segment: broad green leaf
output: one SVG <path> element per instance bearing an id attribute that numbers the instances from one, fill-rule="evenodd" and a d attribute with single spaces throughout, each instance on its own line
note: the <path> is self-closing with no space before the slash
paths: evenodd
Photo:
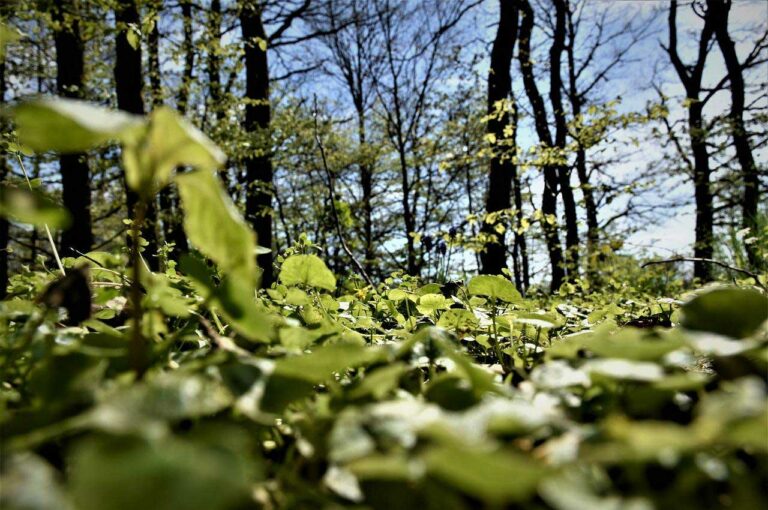
<path id="1" fill-rule="evenodd" d="M 421 314 L 430 314 L 439 310 L 448 308 L 453 303 L 441 294 L 428 293 L 420 296 L 418 300 L 417 309 Z"/>
<path id="2" fill-rule="evenodd" d="M 0 22 L 0 62 L 4 61 L 6 47 L 7 45 L 15 42 L 21 39 L 21 35 L 17 29 L 8 26 Z"/>
<path id="3" fill-rule="evenodd" d="M 428 474 L 470 495 L 493 504 L 525 501 L 533 495 L 540 479 L 544 477 L 548 470 L 532 459 L 513 452 L 499 451 L 484 451 L 480 449 L 469 449 L 443 446 L 430 448 L 424 456 Z"/>
<path id="4" fill-rule="evenodd" d="M 232 275 L 250 285 L 258 279 L 254 252 L 256 244 L 255 235 L 244 220 L 212 171 L 208 170 L 198 170 L 179 175 L 175 178 L 184 209 L 184 229 L 189 239 L 199 251 L 214 261 L 225 274 Z"/>
<path id="5" fill-rule="evenodd" d="M 123 155 L 126 177 L 129 186 L 146 197 L 150 197 L 167 183 L 175 169 L 181 166 L 187 166 L 202 171 L 212 171 L 223 165 L 226 159 L 223 153 L 212 141 L 173 110 L 167 107 L 159 107 L 148 116 L 148 128 L 146 136 L 126 145 Z"/>
<path id="6" fill-rule="evenodd" d="M 19 222 L 40 226 L 47 225 L 52 228 L 61 229 L 66 228 L 71 222 L 70 216 L 66 209 L 60 207 L 41 193 L 37 191 L 31 191 L 21 188 L 6 186 L 0 186 L 0 216 Z"/>
<path id="7" fill-rule="evenodd" d="M 104 108 L 79 100 L 56 98 L 45 98 L 22 103 L 11 110 L 16 125 L 19 141 L 37 152 L 54 151 L 65 153 L 83 152 L 112 140 L 133 140 L 144 130 L 144 120 L 140 117 Z"/>
<path id="8" fill-rule="evenodd" d="M 255 463 L 244 455 L 251 447 L 244 433 L 235 434 L 230 428 L 218 432 L 218 437 L 206 440 L 187 436 L 183 439 L 169 438 L 156 442 L 130 438 L 106 438 L 90 439 L 80 443 L 74 450 L 68 475 L 71 479 L 72 491 L 78 510 L 134 510 L 138 508 L 162 508 L 166 510 L 183 510 L 197 508 L 211 510 L 223 510 L 248 507 L 252 483 L 258 471 Z"/>
<path id="9" fill-rule="evenodd" d="M 468 285 L 468 290 L 470 295 L 476 295 L 488 297 L 492 299 L 499 300 L 509 303 L 518 303 L 522 302 L 522 297 L 512 282 L 501 276 L 495 275 L 479 275 L 472 278 Z"/>
<path id="10" fill-rule="evenodd" d="M 684 304 L 682 308 L 683 317 L 682 325 L 688 329 L 711 332 L 735 338 L 744 338 L 755 332 L 768 317 L 768 297 L 758 290 L 732 287 L 722 287 L 705 291 Z"/>
<path id="11" fill-rule="evenodd" d="M 469 331 L 473 328 L 477 327 L 478 323 L 478 319 L 471 311 L 464 309 L 449 309 L 442 313 L 437 323 L 437 326 L 447 329 L 453 330 L 459 333 Z"/>
<path id="12" fill-rule="evenodd" d="M 313 383 L 321 383 L 331 378 L 334 373 L 342 372 L 347 369 L 354 368 L 384 359 L 387 353 L 379 348 L 339 343 L 320 347 L 310 353 L 287 357 L 279 360 L 275 363 L 274 374 L 302 380 Z"/>
<path id="13" fill-rule="evenodd" d="M 562 324 L 561 319 L 553 314 L 530 312 L 517 312 L 509 316 L 514 323 L 524 324 L 532 326 L 536 328 L 542 328 L 546 329 L 558 327 Z"/>
<path id="14" fill-rule="evenodd" d="M 279 280 L 286 285 L 296 285 L 300 284 L 332 291 L 336 289 L 336 280 L 333 274 L 319 257 L 311 255 L 292 255 L 285 260 L 281 268 L 279 275 Z"/>
<path id="15" fill-rule="evenodd" d="M 164 433 L 165 422 L 173 422 L 187 418 L 195 418 L 215 414 L 231 404 L 234 398 L 222 383 L 209 377 L 178 372 L 159 376 L 154 379 L 106 394 L 102 398 L 102 402 L 89 413 L 88 420 L 91 425 L 102 430 L 118 433 L 139 432 L 153 438 Z"/>

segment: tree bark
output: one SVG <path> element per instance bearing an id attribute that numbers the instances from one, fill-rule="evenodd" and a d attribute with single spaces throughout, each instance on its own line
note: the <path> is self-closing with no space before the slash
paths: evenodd
<path id="1" fill-rule="evenodd" d="M 491 61 L 488 79 L 487 112 L 491 117 L 486 125 L 488 134 L 493 135 L 494 153 L 490 161 L 489 186 L 486 201 L 486 213 L 491 214 L 509 210 L 511 206 L 512 180 L 516 172 L 516 166 L 512 158 L 515 152 L 516 125 L 514 116 L 510 116 L 509 111 L 511 99 L 511 77 L 510 72 L 518 26 L 519 10 L 516 4 L 509 0 L 500 0 L 500 15 L 498 28 L 491 52 Z M 487 243 L 481 255 L 481 272 L 487 274 L 501 274 L 502 270 L 507 267 L 507 248 L 505 240 L 506 221 L 499 218 L 492 222 L 484 221 L 481 230 L 485 235 L 496 240 Z M 500 115 L 496 113 L 500 103 L 503 108 Z M 515 271 L 516 280 L 520 280 L 519 271 Z M 496 230 L 500 225 L 505 230 L 501 232 Z M 513 129 L 511 133 L 504 132 L 509 128 Z"/>
<path id="2" fill-rule="evenodd" d="M 534 77 L 530 54 L 531 36 L 534 24 L 534 14 L 528 0 L 521 0 L 520 4 L 523 17 L 520 28 L 519 49 L 518 53 L 525 91 L 532 107 L 537 134 L 542 145 L 549 148 L 553 146 L 551 134 L 548 126 L 546 109 Z M 565 278 L 562 249 L 557 228 L 557 222 L 550 224 L 546 217 L 557 218 L 557 201 L 558 171 L 556 165 L 549 164 L 544 166 L 544 187 L 542 193 L 542 212 L 545 216 L 541 222 L 549 254 L 552 277 L 550 287 L 553 291 L 559 289 Z"/>
<path id="3" fill-rule="evenodd" d="M 586 252 L 588 261 L 588 273 L 592 273 L 594 263 L 593 258 L 599 242 L 598 210 L 586 162 L 586 150 L 581 140 L 582 134 L 577 126 L 574 138 L 577 146 L 575 166 L 584 202 L 584 207 L 586 216 L 587 234 Z M 566 10 L 568 25 L 568 42 L 566 49 L 569 70 L 568 75 L 569 80 L 568 95 L 573 117 L 577 119 L 581 116 L 584 98 L 578 89 L 576 73 L 575 50 L 575 42 L 576 36 L 571 9 Z"/>
<path id="4" fill-rule="evenodd" d="M 190 0 L 181 0 L 180 5 L 182 16 L 183 43 L 184 63 L 182 78 L 182 82 L 177 95 L 177 108 L 183 116 L 188 112 L 189 90 L 193 80 L 194 64 L 194 47 L 192 17 L 192 4 Z"/>
<path id="5" fill-rule="evenodd" d="M 707 0 L 708 11 L 707 15 L 712 19 L 714 32 L 725 63 L 730 83 L 731 105 L 729 116 L 733 144 L 743 177 L 742 228 L 749 228 L 752 236 L 759 235 L 757 221 L 759 197 L 759 171 L 755 162 L 750 144 L 749 136 L 744 121 L 745 97 L 745 86 L 740 62 L 739 62 L 734 43 L 728 31 L 728 20 L 731 4 L 731 0 Z M 753 244 L 746 244 L 746 250 L 751 267 L 759 268 L 762 264 L 759 254 Z"/>
<path id="6" fill-rule="evenodd" d="M 0 218 L 0 299 L 4 299 L 7 295 L 8 279 L 8 270 L 9 222 L 4 218 Z M 0 57 L 0 108 L 4 108 L 6 104 L 6 70 L 5 59 Z M 8 174 L 8 166 L 5 151 L 0 151 L 0 183 L 4 182 Z M 0 119 L 0 123 L 5 124 L 4 119 Z"/>
<path id="7" fill-rule="evenodd" d="M 135 0 L 118 0 L 115 11 L 115 18 L 118 33 L 116 40 L 116 58 L 114 71 L 118 108 L 129 113 L 140 115 L 144 115 L 144 104 L 142 96 L 143 82 L 141 47 L 133 48 L 128 40 L 127 31 L 131 25 L 140 25 L 140 18 L 137 5 Z M 158 270 L 159 266 L 157 255 L 158 248 L 156 231 L 157 217 L 156 208 L 153 202 L 149 202 L 146 206 L 144 225 L 142 229 L 142 237 L 148 242 L 144 253 L 148 266 L 154 271 Z M 137 193 L 129 189 L 126 182 L 126 201 L 129 214 L 132 214 L 139 199 Z"/>
<path id="8" fill-rule="evenodd" d="M 710 184 L 711 171 L 706 141 L 706 128 L 703 121 L 703 103 L 699 98 L 704 67 L 709 49 L 709 43 L 713 35 L 712 17 L 711 13 L 705 16 L 704 26 L 700 35 L 697 58 L 693 66 L 686 66 L 681 60 L 677 51 L 677 28 L 676 24 L 677 0 L 671 0 L 668 22 L 669 26 L 669 45 L 667 49 L 674 67 L 686 91 L 686 100 L 688 104 L 688 126 L 692 152 L 694 157 L 693 179 L 695 196 L 696 214 L 694 257 L 700 259 L 710 259 L 713 254 L 713 199 Z M 694 264 L 694 276 L 704 281 L 711 280 L 711 268 L 709 264 L 699 261 Z"/>
<path id="9" fill-rule="evenodd" d="M 70 212 L 73 222 L 62 234 L 60 248 L 62 256 L 77 256 L 77 252 L 87 253 L 93 245 L 92 225 L 90 212 L 91 194 L 88 162 L 85 152 L 74 154 L 63 154 L 59 158 L 62 181 L 62 196 L 64 205 Z M 79 28 L 78 13 L 68 11 L 68 7 L 72 5 L 62 0 L 56 0 L 53 7 L 52 18 L 59 26 L 54 32 L 57 70 L 56 79 L 57 93 L 63 97 L 79 99 L 84 98 L 83 82 L 84 68 L 83 43 Z"/>
<path id="10" fill-rule="evenodd" d="M 268 40 L 261 18 L 261 7 L 250 1 L 242 1 L 240 7 L 240 21 L 244 46 L 246 79 L 245 94 L 246 103 L 244 125 L 246 131 L 261 139 L 263 143 L 258 155 L 250 154 L 245 157 L 246 177 L 246 195 L 245 214 L 256 234 L 260 245 L 272 248 L 272 203 L 273 171 L 270 153 L 271 149 L 269 141 L 270 118 L 268 60 L 267 51 L 259 46 Z M 262 285 L 268 287 L 273 281 L 273 255 L 271 251 L 258 256 L 258 263 L 262 270 Z"/>
<path id="11" fill-rule="evenodd" d="M 550 49 L 550 96 L 555 124 L 555 135 L 554 146 L 564 151 L 566 145 L 567 133 L 566 113 L 562 104 L 562 93 L 563 85 L 561 73 L 561 64 L 562 54 L 565 48 L 567 6 L 564 0 L 553 0 L 555 7 L 555 22 L 552 45 Z M 563 204 L 566 228 L 566 246 L 565 261 L 568 278 L 572 280 L 578 277 L 579 263 L 579 245 L 578 218 L 575 201 L 571 184 L 570 169 L 567 164 L 558 164 L 557 172 Z"/>

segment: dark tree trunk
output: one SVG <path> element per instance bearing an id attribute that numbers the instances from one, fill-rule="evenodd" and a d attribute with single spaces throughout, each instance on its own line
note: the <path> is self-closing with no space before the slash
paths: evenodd
<path id="1" fill-rule="evenodd" d="M 184 63 L 181 87 L 178 92 L 177 99 L 177 108 L 183 115 L 187 113 L 189 98 L 190 87 L 193 79 L 194 61 L 195 52 L 194 49 L 192 16 L 192 4 L 190 0 L 181 0 L 180 4 L 182 15 L 182 19 L 183 41 L 182 46 L 184 54 Z"/>
<path id="2" fill-rule="evenodd" d="M 0 218 L 0 299 L 4 299 L 7 295 L 8 279 L 8 257 L 9 235 L 9 222 L 4 218 Z M 6 67 L 4 58 L 0 58 L 0 108 L 5 107 L 6 99 L 6 81 L 5 77 Z M 0 183 L 4 182 L 8 174 L 8 166 L 5 151 L 0 151 Z M 0 119 L 0 125 L 5 129 L 6 127 L 4 119 Z"/>
<path id="3" fill-rule="evenodd" d="M 210 104 L 213 109 L 215 120 L 220 120 L 222 116 L 222 104 L 221 106 L 222 93 L 220 73 L 221 61 L 219 53 L 221 37 L 221 4 L 219 0 L 211 0 L 210 9 L 208 15 L 208 31 L 210 39 L 207 57 L 207 70 L 209 85 L 209 90 Z"/>
<path id="4" fill-rule="evenodd" d="M 519 49 L 518 53 L 525 91 L 532 106 L 536 130 L 540 141 L 544 147 L 553 147 L 552 140 L 548 125 L 545 106 L 534 77 L 530 54 L 531 36 L 534 24 L 534 14 L 528 0 L 521 0 L 520 4 L 523 17 L 520 28 Z M 555 291 L 562 285 L 565 275 L 563 264 L 563 256 L 556 222 L 551 225 L 545 217 L 541 222 L 549 254 L 552 276 L 550 288 Z M 542 213 L 547 216 L 557 218 L 557 202 L 558 170 L 556 165 L 547 165 L 543 167 L 544 175 L 544 187 L 542 193 Z"/>
<path id="5" fill-rule="evenodd" d="M 704 105 L 699 98 L 704 67 L 709 49 L 709 43 L 713 35 L 712 18 L 711 13 L 706 16 L 704 25 L 699 39 L 697 59 L 692 66 L 685 65 L 680 58 L 677 49 L 677 28 L 676 24 L 677 0 L 671 0 L 669 18 L 669 45 L 667 49 L 674 67 L 686 91 L 686 96 L 689 103 L 688 114 L 688 124 L 691 147 L 694 157 L 694 169 L 693 180 L 695 191 L 696 217 L 694 254 L 695 258 L 711 258 L 713 254 L 713 199 L 710 184 L 711 171 L 706 143 L 706 132 L 702 114 Z M 711 266 L 703 262 L 696 262 L 694 266 L 694 276 L 704 281 L 711 280 Z"/>
<path id="6" fill-rule="evenodd" d="M 530 277 L 527 245 L 523 223 L 523 217 L 522 188 L 517 166 L 513 164 L 512 171 L 512 178 L 516 223 L 516 227 L 514 235 L 513 253 L 515 266 L 514 271 L 516 281 L 516 285 L 521 292 L 525 293 L 530 285 Z M 512 124 L 515 126 L 515 133 L 518 123 L 518 110 L 514 95 L 512 97 L 512 111 L 510 112 Z"/>
<path id="7" fill-rule="evenodd" d="M 373 188 L 371 164 L 367 160 L 367 156 L 363 155 L 366 158 L 360 166 L 360 179 L 362 194 L 364 239 L 364 268 L 366 273 L 370 275 L 374 269 L 375 255 L 373 244 L 372 203 L 372 192 Z M 355 101 L 357 119 L 358 121 L 358 143 L 362 150 L 366 145 L 366 135 L 365 114 L 361 96 L 360 101 Z"/>
<path id="8" fill-rule="evenodd" d="M 599 242 L 598 210 L 586 163 L 586 150 L 581 140 L 582 134 L 576 127 L 575 139 L 577 145 L 575 165 L 585 208 L 587 229 L 587 238 L 586 251 L 588 262 L 589 271 L 591 275 L 594 263 L 593 258 Z M 575 41 L 576 37 L 571 10 L 567 9 L 569 39 L 566 47 L 569 71 L 569 84 L 568 95 L 571 106 L 573 118 L 580 118 L 584 99 L 578 89 L 576 74 L 575 50 Z"/>
<path id="9" fill-rule="evenodd" d="M 566 114 L 562 104 L 562 93 L 563 85 L 561 73 L 561 64 L 562 54 L 565 48 L 567 6 L 564 0 L 553 0 L 555 5 L 555 22 L 552 45 L 550 49 L 550 100 L 555 121 L 555 147 L 565 150 L 567 133 Z M 563 204 L 566 227 L 566 266 L 569 279 L 573 280 L 578 277 L 579 261 L 579 242 L 577 209 L 570 180 L 570 167 L 566 164 L 560 164 L 557 168 L 558 177 Z"/>
<path id="10" fill-rule="evenodd" d="M 246 81 L 245 96 L 248 101 L 246 105 L 244 129 L 263 140 L 263 146 L 259 156 L 251 154 L 245 157 L 246 177 L 246 195 L 245 214 L 257 235 L 259 244 L 271 249 L 272 245 L 272 201 L 273 169 L 270 155 L 269 132 L 270 125 L 269 82 L 267 51 L 261 48 L 259 43 L 268 39 L 262 23 L 260 8 L 253 2 L 243 1 L 240 8 L 240 21 L 244 44 Z M 261 285 L 268 287 L 273 281 L 273 255 L 271 251 L 258 256 L 258 262 L 263 272 Z"/>
<path id="11" fill-rule="evenodd" d="M 489 185 L 486 201 L 486 213 L 491 214 L 509 210 L 511 206 L 512 180 L 516 172 L 516 166 L 512 158 L 515 150 L 516 117 L 509 115 L 509 105 L 511 101 L 511 79 L 510 72 L 518 26 L 519 9 L 512 1 L 500 0 L 500 15 L 498 28 L 491 52 L 491 62 L 488 79 L 487 112 L 492 115 L 487 124 L 487 131 L 495 140 L 494 154 L 490 162 Z M 482 225 L 482 232 L 493 241 L 487 243 L 481 255 L 481 272 L 488 274 L 501 274 L 502 270 L 507 267 L 507 249 L 505 239 L 505 232 L 496 232 L 499 227 L 506 229 L 509 222 L 500 218 L 492 222 L 484 221 Z M 512 136 L 506 136 L 504 130 L 508 126 L 512 126 Z M 501 115 L 496 115 L 497 107 L 500 103 L 504 105 Z M 516 280 L 520 280 L 519 271 L 515 271 Z"/>
<path id="12" fill-rule="evenodd" d="M 759 171 L 755 162 L 750 144 L 749 137 L 744 121 L 745 97 L 745 86 L 740 63 L 737 56 L 734 43 L 728 32 L 728 19 L 731 4 L 731 0 L 707 0 L 708 10 L 708 16 L 712 19 L 714 32 L 725 63 L 730 83 L 731 100 L 730 119 L 733 143 L 742 173 L 744 187 L 742 205 L 742 227 L 750 229 L 752 235 L 759 235 L 757 219 L 759 196 Z M 746 245 L 749 262 L 753 267 L 758 268 L 763 264 L 754 245 Z"/>
<path id="13" fill-rule="evenodd" d="M 160 34 L 157 21 L 152 28 L 148 35 L 148 72 L 149 76 L 151 100 L 153 109 L 157 108 L 163 104 L 163 95 L 161 79 L 161 73 L 159 55 Z M 158 4 L 158 10 L 157 15 L 159 20 L 160 12 L 160 8 L 161 4 Z"/>
<path id="14" fill-rule="evenodd" d="M 178 205 L 178 199 L 173 184 L 168 184 L 158 193 L 160 223 L 162 227 L 163 238 L 166 243 L 173 243 L 174 247 L 169 255 L 172 260 L 178 261 L 181 253 L 188 251 L 188 243 L 181 222 L 181 212 Z M 148 38 L 148 56 L 150 91 L 153 110 L 164 104 L 164 96 L 162 88 L 159 54 L 160 35 L 157 22 L 150 32 Z M 156 2 L 158 19 L 163 2 Z"/>
<path id="15" fill-rule="evenodd" d="M 88 161 L 85 153 L 61 155 L 59 159 L 62 178 L 62 194 L 64 206 L 68 209 L 72 217 L 72 225 L 62 233 L 60 249 L 62 256 L 77 256 L 77 252 L 87 253 L 91 249 L 93 242 L 92 226 L 90 213 L 91 195 Z M 83 99 L 83 76 L 84 72 L 83 53 L 83 44 L 80 33 L 77 13 L 67 11 L 71 4 L 62 0 L 56 0 L 52 14 L 53 19 L 58 23 L 58 28 L 54 31 L 57 71 L 56 81 L 58 94 L 63 97 Z"/>
<path id="16" fill-rule="evenodd" d="M 145 113 L 142 95 L 143 81 L 141 47 L 133 48 L 128 40 L 127 32 L 129 24 L 140 25 L 140 18 L 137 5 L 135 0 L 118 0 L 115 12 L 115 19 L 117 24 L 116 55 L 114 71 L 118 108 L 133 114 L 141 115 Z M 144 255 L 148 265 L 151 269 L 156 271 L 159 267 L 157 255 L 158 249 L 156 231 L 157 217 L 156 208 L 153 202 L 149 202 L 146 206 L 145 219 L 142 231 L 142 236 L 148 243 L 145 249 Z M 132 216 L 139 199 L 137 193 L 129 189 L 126 183 L 126 197 L 128 212 Z"/>

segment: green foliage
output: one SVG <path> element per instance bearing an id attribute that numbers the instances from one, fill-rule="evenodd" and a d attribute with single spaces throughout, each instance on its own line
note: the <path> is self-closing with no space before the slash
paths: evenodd
<path id="1" fill-rule="evenodd" d="M 739 508 L 759 508 L 768 467 L 766 373 L 768 366 L 768 302 L 763 291 L 744 282 L 686 293 L 681 284 L 654 269 L 643 273 L 635 261 L 605 253 L 601 288 L 584 279 L 566 283 L 554 296 L 530 291 L 525 298 L 504 275 L 483 275 L 445 286 L 398 274 L 372 289 L 353 277 L 337 279 L 306 236 L 279 258 L 279 284 L 256 291 L 256 240 L 213 172 L 221 162 L 217 148 L 167 110 L 129 124 L 128 131 L 87 125 L 79 109 L 48 102 L 36 110 L 19 106 L 26 142 L 38 149 L 80 149 L 118 137 L 136 165 L 133 186 L 147 198 L 172 179 L 177 185 L 184 210 L 184 229 L 197 252 L 155 273 L 142 266 L 134 251 L 129 275 L 126 254 L 98 252 L 64 262 L 69 272 L 85 278 L 93 305 L 90 318 L 68 316 L 65 300 L 51 298 L 67 281 L 41 269 L 14 275 L 0 310 L 0 431 L 4 454 L 0 485 L 4 508 L 82 509 L 159 507 L 172 509 L 305 508 L 475 508 L 479 507 L 554 508 L 703 508 L 715 493 Z M 72 130 L 78 142 L 34 132 L 41 119 L 51 118 Z M 136 337 L 146 350 L 145 365 L 136 366 Z M 32 207 L 36 222 L 46 207 Z M 178 165 L 196 168 L 175 175 Z"/>
<path id="2" fill-rule="evenodd" d="M 0 186 L 0 217 L 4 217 L 17 222 L 40 226 L 47 225 L 52 228 L 66 228 L 72 220 L 67 210 L 59 206 L 53 201 L 40 192 L 35 190 L 30 191 L 22 188 L 9 186 Z"/>
<path id="3" fill-rule="evenodd" d="M 287 258 L 283 263 L 279 276 L 279 280 L 286 285 L 304 285 L 315 288 L 324 289 L 331 291 L 335 290 L 336 286 L 336 278 L 321 259 L 315 255 L 293 255 Z"/>

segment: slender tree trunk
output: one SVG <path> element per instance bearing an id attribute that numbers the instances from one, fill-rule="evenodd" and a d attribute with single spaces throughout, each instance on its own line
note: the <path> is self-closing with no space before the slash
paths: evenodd
<path id="1" fill-rule="evenodd" d="M 509 210 L 511 206 L 512 180 L 516 172 L 516 166 L 512 158 L 515 152 L 516 117 L 509 115 L 511 99 L 511 80 L 510 71 L 517 34 L 519 10 L 514 3 L 506 0 L 500 0 L 500 19 L 491 53 L 491 62 L 488 79 L 487 112 L 491 117 L 487 124 L 487 131 L 494 139 L 494 154 L 491 159 L 489 174 L 489 185 L 486 201 L 486 213 L 491 214 Z M 500 274 L 507 265 L 505 234 L 508 223 L 499 217 L 494 222 L 484 221 L 482 225 L 482 233 L 494 240 L 485 244 L 485 249 L 481 254 L 481 272 L 488 274 Z M 515 270 L 515 280 L 520 280 L 519 270 Z M 512 132 L 509 137 L 504 130 L 511 127 Z M 500 115 L 497 109 L 501 104 L 502 108 Z M 500 232 L 496 229 L 505 229 Z"/>
<path id="2" fill-rule="evenodd" d="M 587 168 L 586 155 L 586 150 L 581 140 L 582 134 L 578 127 L 576 127 L 575 140 L 577 146 L 575 166 L 584 203 L 587 228 L 587 239 L 586 248 L 588 272 L 592 276 L 594 263 L 593 258 L 599 242 L 598 212 L 593 190 Z M 578 89 L 576 73 L 575 51 L 575 43 L 576 35 L 571 11 L 567 7 L 566 12 L 568 24 L 568 32 L 569 36 L 566 48 L 568 63 L 568 72 L 569 84 L 568 95 L 574 119 L 579 119 L 582 113 L 582 108 L 584 99 Z"/>
<path id="3" fill-rule="evenodd" d="M 532 106 L 536 130 L 541 144 L 545 147 L 553 147 L 551 135 L 549 131 L 545 106 L 534 77 L 530 54 L 531 36 L 534 24 L 534 14 L 528 0 L 521 0 L 520 4 L 523 17 L 520 28 L 519 51 L 518 53 L 525 91 Z M 545 216 L 541 222 L 549 254 L 552 276 L 550 288 L 556 291 L 562 284 L 565 277 L 562 249 L 560 242 L 557 225 L 557 200 L 558 172 L 557 165 L 544 165 L 544 187 L 542 191 L 542 212 Z M 554 218 L 554 223 L 550 223 L 549 218 Z"/>
<path id="4" fill-rule="evenodd" d="M 187 113 L 189 100 L 190 88 L 193 80 L 194 64 L 194 58 L 195 54 L 194 47 L 192 17 L 192 4 L 190 0 L 181 0 L 180 5 L 182 16 L 182 20 L 183 40 L 182 45 L 184 56 L 184 64 L 182 78 L 182 82 L 177 95 L 177 108 L 183 115 Z"/>
<path id="5" fill-rule="evenodd" d="M 360 181 L 362 193 L 363 217 L 364 241 L 364 264 L 365 272 L 370 275 L 374 269 L 375 255 L 373 244 L 372 203 L 372 171 L 371 166 L 364 151 L 367 142 L 366 137 L 365 113 L 361 97 L 361 101 L 356 101 L 356 112 L 358 123 L 358 140 L 359 146 L 363 151 L 362 156 L 364 160 L 360 165 Z"/>
<path id="6" fill-rule="evenodd" d="M 91 196 L 88 161 L 85 153 L 61 155 L 59 159 L 62 178 L 62 194 L 64 206 L 68 209 L 72 217 L 72 224 L 62 234 L 60 250 L 63 256 L 77 256 L 77 252 L 89 252 L 92 246 L 93 239 L 90 210 Z M 63 0 L 56 0 L 52 14 L 53 19 L 58 23 L 58 28 L 54 31 L 57 71 L 56 81 L 58 94 L 63 97 L 83 99 L 83 76 L 84 72 L 83 51 L 83 42 L 79 31 L 78 13 L 68 11 L 73 5 Z"/>
<path id="7" fill-rule="evenodd" d="M 713 200 L 710 185 L 711 170 L 709 164 L 709 157 L 706 145 L 706 136 L 702 113 L 703 105 L 698 101 L 691 104 L 689 108 L 689 130 L 694 158 L 694 180 L 696 211 L 695 242 L 694 257 L 708 259 L 712 258 L 713 252 Z M 700 263 L 694 266 L 695 276 L 705 281 L 711 279 L 710 265 L 705 263 Z"/>
<path id="8" fill-rule="evenodd" d="M 565 48 L 567 6 L 564 0 L 553 0 L 555 5 L 555 24 L 552 45 L 550 49 L 550 100 L 555 121 L 555 147 L 561 150 L 565 150 L 567 134 L 566 113 L 562 104 L 562 93 L 563 85 L 561 73 L 561 64 L 562 54 Z M 578 218 L 575 201 L 571 184 L 570 169 L 567 164 L 558 164 L 557 171 L 560 190 L 563 201 L 566 229 L 566 263 L 569 280 L 578 277 L 579 263 L 579 247 Z"/>
<path id="9" fill-rule="evenodd" d="M 713 17 L 710 12 L 706 15 L 698 46 L 697 61 L 690 67 L 683 63 L 677 51 L 677 28 L 676 24 L 677 0 L 671 0 L 668 20 L 669 30 L 669 45 L 667 49 L 674 67 L 686 91 L 686 99 L 688 103 L 688 124 L 691 147 L 694 158 L 693 180 L 695 193 L 696 215 L 694 257 L 703 259 L 711 258 L 713 253 L 713 199 L 710 184 L 711 171 L 706 143 L 707 134 L 703 120 L 703 104 L 699 98 L 704 68 L 709 48 L 709 43 L 713 35 Z M 694 276 L 704 281 L 711 280 L 711 265 L 698 260 L 694 265 Z"/>
<path id="10" fill-rule="evenodd" d="M 757 219 L 759 196 L 759 171 L 754 159 L 744 119 L 745 99 L 745 86 L 740 62 L 739 62 L 734 43 L 728 32 L 728 19 L 731 4 L 731 0 L 707 0 L 708 14 L 712 19 L 716 38 L 726 65 L 730 85 L 731 99 L 730 120 L 733 143 L 742 173 L 744 187 L 742 205 L 742 227 L 750 229 L 752 235 L 759 235 Z M 762 264 L 759 255 L 753 244 L 748 244 L 746 248 L 750 264 L 758 269 Z"/>
<path id="11" fill-rule="evenodd" d="M 221 41 L 221 4 L 219 0 L 212 0 L 208 14 L 208 34 L 210 38 L 207 56 L 207 72 L 208 76 L 210 104 L 213 109 L 214 117 L 217 121 L 221 119 L 222 115 L 222 107 L 221 103 L 222 95 L 222 91 L 220 74 L 221 58 L 219 54 Z"/>
<path id="12" fill-rule="evenodd" d="M 188 243 L 181 222 L 181 212 L 178 205 L 178 199 L 173 183 L 162 188 L 158 194 L 160 224 L 162 228 L 163 238 L 166 243 L 173 243 L 174 247 L 168 256 L 173 260 L 179 261 L 181 253 L 188 251 Z M 150 91 L 153 110 L 164 104 L 164 94 L 162 89 L 160 61 L 159 56 L 160 35 L 157 21 L 148 35 L 148 56 Z M 156 2 L 157 16 L 159 22 L 163 2 Z"/>
<path id="13" fill-rule="evenodd" d="M 523 211 L 523 195 L 521 183 L 517 165 L 512 165 L 512 180 L 515 211 L 514 258 L 516 266 L 515 273 L 517 287 L 521 292 L 525 293 L 530 285 L 530 277 L 529 264 L 526 235 L 523 223 L 524 214 Z M 513 93 L 511 103 L 512 109 L 510 113 L 512 123 L 515 127 L 515 136 L 519 118 L 517 104 Z"/>
<path id="14" fill-rule="evenodd" d="M 130 29 L 128 24 L 140 25 L 140 18 L 137 5 L 135 0 L 118 0 L 115 11 L 115 18 L 118 32 L 116 42 L 116 56 L 114 72 L 117 96 L 118 108 L 130 113 L 140 115 L 144 114 L 144 104 L 142 96 L 143 82 L 141 47 L 133 48 L 128 40 L 127 33 Z M 152 270 L 157 270 L 159 266 L 157 255 L 158 248 L 156 231 L 157 217 L 155 204 L 151 202 L 147 204 L 144 225 L 142 229 L 142 237 L 148 242 L 144 253 L 147 263 Z M 138 201 L 138 195 L 128 188 L 126 183 L 126 198 L 129 215 L 132 214 Z"/>
<path id="15" fill-rule="evenodd" d="M 259 155 L 249 155 L 245 157 L 246 177 L 246 195 L 245 214 L 257 235 L 258 241 L 263 246 L 272 248 L 272 203 L 273 171 L 270 153 L 271 149 L 269 141 L 270 118 L 268 60 L 267 51 L 260 46 L 268 40 L 262 23 L 260 7 L 253 2 L 243 1 L 240 7 L 240 22 L 244 44 L 246 81 L 245 92 L 246 103 L 244 129 L 263 139 L 263 146 Z M 271 251 L 258 256 L 258 263 L 262 270 L 262 285 L 268 287 L 273 281 L 273 255 Z"/>
<path id="16" fill-rule="evenodd" d="M 4 299 L 7 295 L 8 279 L 8 270 L 9 226 L 9 222 L 4 218 L 0 218 L 0 299 Z M 6 71 L 5 58 L 0 58 L 0 108 L 4 108 L 6 103 Z M 0 151 L 0 183 L 4 183 L 8 173 L 8 166 L 5 151 Z M 4 119 L 0 119 L 0 125 L 2 125 L 4 131 L 6 127 Z"/>

